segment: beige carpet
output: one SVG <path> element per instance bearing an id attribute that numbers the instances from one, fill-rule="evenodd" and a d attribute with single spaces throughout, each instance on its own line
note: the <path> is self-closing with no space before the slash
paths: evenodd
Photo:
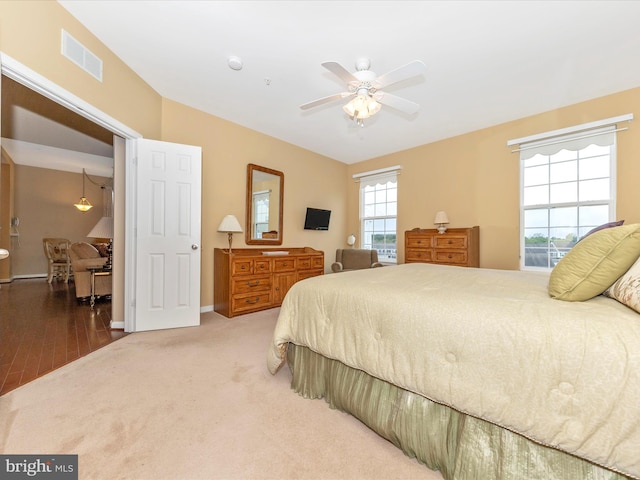
<path id="1" fill-rule="evenodd" d="M 324 400 L 306 400 L 289 389 L 290 373 L 286 367 L 273 377 L 266 368 L 266 353 L 278 312 L 274 310 L 228 319 L 214 313 L 203 314 L 201 327 L 132 334 L 0 398 L 0 449 L 1 453 L 42 454 L 79 454 L 79 478 L 84 479 L 400 479 L 442 480 L 442 476 L 411 459 L 351 416 L 331 409 Z"/>

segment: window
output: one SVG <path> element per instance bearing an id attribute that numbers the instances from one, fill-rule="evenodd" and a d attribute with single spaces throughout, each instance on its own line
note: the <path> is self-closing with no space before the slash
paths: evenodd
<path id="1" fill-rule="evenodd" d="M 521 201 L 520 205 L 521 223 L 521 269 L 551 269 L 574 246 L 581 237 L 594 227 L 615 220 L 615 183 L 616 133 L 615 125 L 526 143 L 520 143 L 521 181 Z"/>
<path id="2" fill-rule="evenodd" d="M 253 207 L 254 231 L 257 238 L 262 238 L 262 233 L 263 233 L 269 230 L 269 203 L 270 191 L 261 191 L 259 192 L 254 192 L 252 197 L 253 199 Z"/>
<path id="3" fill-rule="evenodd" d="M 390 169 L 364 174 L 353 175 L 360 181 L 360 206 L 361 248 L 373 249 L 377 250 L 379 261 L 385 263 L 397 263 L 397 178 L 399 166 Z"/>

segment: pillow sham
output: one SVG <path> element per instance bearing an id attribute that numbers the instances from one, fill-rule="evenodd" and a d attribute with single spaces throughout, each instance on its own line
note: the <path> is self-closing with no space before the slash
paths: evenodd
<path id="1" fill-rule="evenodd" d="M 640 257 L 619 279 L 604 292 L 604 295 L 614 299 L 640 313 Z"/>
<path id="2" fill-rule="evenodd" d="M 588 236 L 574 246 L 558 263 L 551 272 L 548 288 L 550 297 L 566 301 L 584 301 L 603 293 L 609 287 L 623 274 L 627 271 L 640 255 L 640 223 L 603 229 Z"/>
<path id="3" fill-rule="evenodd" d="M 605 229 L 615 227 L 623 225 L 625 220 L 619 220 L 621 221 L 616 221 L 603 224 L 596 227 L 587 232 L 587 233 L 578 240 L 579 241 L 596 232 Z"/>

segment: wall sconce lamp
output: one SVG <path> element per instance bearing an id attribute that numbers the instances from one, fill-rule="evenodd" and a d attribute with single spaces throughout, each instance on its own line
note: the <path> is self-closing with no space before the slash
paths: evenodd
<path id="1" fill-rule="evenodd" d="M 89 211 L 92 207 L 92 206 L 85 196 L 85 169 L 83 169 L 82 172 L 82 196 L 79 202 L 73 205 L 77 208 L 77 209 L 83 212 Z"/>
<path id="2" fill-rule="evenodd" d="M 438 213 L 437 211 L 434 221 L 434 225 L 438 225 L 437 229 L 440 234 L 441 234 L 445 233 L 447 229 L 446 224 L 449 224 L 449 220 L 447 214 L 443 211 L 439 211 Z"/>
<path id="3" fill-rule="evenodd" d="M 229 251 L 231 254 L 232 248 L 232 243 L 233 233 L 239 233 L 243 232 L 242 228 L 239 223 L 237 219 L 234 215 L 226 215 L 223 219 L 218 227 L 217 232 L 228 233 Z"/>
<path id="4" fill-rule="evenodd" d="M 352 234 L 348 236 L 347 240 L 347 244 L 352 248 L 354 248 L 354 247 L 356 240 L 355 234 Z"/>

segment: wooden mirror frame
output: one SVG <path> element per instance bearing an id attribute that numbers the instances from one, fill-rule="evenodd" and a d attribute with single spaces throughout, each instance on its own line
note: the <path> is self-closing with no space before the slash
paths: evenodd
<path id="1" fill-rule="evenodd" d="M 245 235 L 245 241 L 247 245 L 281 245 L 283 241 L 283 220 L 284 176 L 283 172 L 252 164 L 248 164 L 247 167 L 246 222 Z M 256 172 L 269 175 L 273 175 L 279 178 L 279 195 L 277 196 L 279 204 L 277 208 L 278 214 L 277 222 L 269 222 L 272 226 L 277 224 L 277 230 L 275 230 L 275 238 L 253 238 L 253 218 L 252 213 L 254 178 Z M 272 207 L 270 211 L 275 211 Z"/>

